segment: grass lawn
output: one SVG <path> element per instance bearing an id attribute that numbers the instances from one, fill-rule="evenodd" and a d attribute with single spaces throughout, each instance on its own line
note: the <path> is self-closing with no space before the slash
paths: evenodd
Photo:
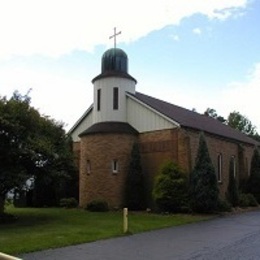
<path id="1" fill-rule="evenodd" d="M 124 235 L 123 233 L 122 212 L 114 212 L 98 213 L 88 212 L 84 210 L 76 209 L 48 208 L 41 209 L 33 208 L 18 208 L 8 207 L 6 212 L 16 215 L 18 219 L 16 222 L 8 224 L 0 224 L 0 252 L 14 255 L 22 253 L 52 248 L 60 247 L 87 242 Z M 176 214 L 178 215 L 160 215 L 148 213 L 132 213 L 130 212 L 128 216 L 129 226 L 129 232 L 135 233 L 184 224 L 210 219 L 210 216 L 188 215 Z"/>

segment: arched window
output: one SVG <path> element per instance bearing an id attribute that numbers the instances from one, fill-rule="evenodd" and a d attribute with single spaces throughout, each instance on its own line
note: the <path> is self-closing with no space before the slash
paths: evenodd
<path id="1" fill-rule="evenodd" d="M 118 173 L 118 167 L 119 169 L 118 160 L 113 160 L 112 163 L 112 173 L 114 174 Z"/>
<path id="2" fill-rule="evenodd" d="M 90 174 L 91 172 L 91 164 L 90 160 L 87 160 L 87 174 Z"/>
<path id="3" fill-rule="evenodd" d="M 236 160 L 235 156 L 232 156 L 231 159 L 231 166 L 233 170 L 234 178 L 236 178 L 236 169 L 237 171 L 236 166 Z"/>
<path id="4" fill-rule="evenodd" d="M 218 163 L 217 168 L 217 180 L 218 182 L 222 182 L 222 154 L 220 154 L 222 153 L 218 154 L 217 163 Z"/>

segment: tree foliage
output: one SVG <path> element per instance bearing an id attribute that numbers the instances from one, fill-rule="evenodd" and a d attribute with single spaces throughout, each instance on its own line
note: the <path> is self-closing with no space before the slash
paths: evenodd
<path id="1" fill-rule="evenodd" d="M 200 134 L 199 146 L 196 159 L 195 166 L 191 174 L 191 203 L 192 209 L 196 212 L 208 213 L 216 210 L 218 202 L 218 196 L 219 192 L 217 184 L 217 180 L 214 167 L 211 160 L 208 150 L 204 134 Z"/>
<path id="2" fill-rule="evenodd" d="M 223 117 L 217 114 L 216 110 L 211 108 L 206 108 L 208 109 L 204 112 L 204 116 L 205 115 L 209 117 L 213 117 L 212 118 L 216 119 L 222 123 L 226 123 L 227 120 Z"/>
<path id="3" fill-rule="evenodd" d="M 233 161 L 231 157 L 229 165 L 229 181 L 227 190 L 227 194 L 226 195 L 229 202 L 233 207 L 237 207 L 239 203 L 239 194 L 237 182 L 234 175 L 234 159 Z"/>
<path id="4" fill-rule="evenodd" d="M 142 171 L 140 154 L 139 149 L 138 143 L 134 143 L 131 154 L 131 156 L 128 174 L 126 179 L 125 196 L 125 206 L 129 208 L 131 210 L 140 210 L 145 209 L 146 205 L 145 192 L 144 177 Z"/>
<path id="5" fill-rule="evenodd" d="M 25 181 L 29 178 L 34 177 L 36 181 L 40 178 L 62 180 L 70 176 L 74 169 L 72 155 L 67 138 L 63 129 L 63 124 L 55 121 L 46 116 L 42 116 L 37 110 L 30 105 L 30 99 L 28 95 L 22 96 L 16 91 L 9 100 L 6 98 L 0 98 L 0 197 L 4 198 L 8 191 L 15 188 L 20 189 L 24 188 Z"/>
<path id="6" fill-rule="evenodd" d="M 254 136 L 258 133 L 256 133 L 256 129 L 255 127 L 252 123 L 247 117 L 240 114 L 240 113 L 236 111 L 229 113 L 228 119 L 227 121 L 229 126 L 240 131 L 245 134 L 253 137 Z"/>
<path id="7" fill-rule="evenodd" d="M 256 147 L 256 149 L 254 151 L 251 162 L 250 175 L 250 176 L 248 180 L 247 189 L 248 193 L 249 193 L 253 194 L 259 204 L 260 202 L 260 156 L 259 152 Z"/>
<path id="8" fill-rule="evenodd" d="M 166 212 L 180 212 L 188 207 L 188 183 L 186 177 L 179 167 L 179 166 L 172 162 L 169 162 L 162 166 L 159 174 L 156 179 L 153 191 L 153 196 L 156 204 L 161 211 Z"/>
<path id="9" fill-rule="evenodd" d="M 224 124 L 226 124 L 233 128 L 238 130 L 243 133 L 260 142 L 260 135 L 257 133 L 256 128 L 248 118 L 240 113 L 236 111 L 231 112 L 226 120 L 223 116 L 218 115 L 215 109 L 209 108 L 207 108 L 207 109 L 204 113 L 205 116 L 211 117 L 218 120 L 219 121 Z"/>

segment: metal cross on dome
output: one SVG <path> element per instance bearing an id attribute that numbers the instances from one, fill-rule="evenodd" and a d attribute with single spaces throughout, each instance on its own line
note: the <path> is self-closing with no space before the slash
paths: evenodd
<path id="1" fill-rule="evenodd" d="M 116 27 L 114 27 L 114 34 L 108 38 L 110 39 L 114 38 L 114 48 L 116 48 L 116 36 L 120 35 L 121 33 L 121 31 L 117 32 L 116 31 Z"/>

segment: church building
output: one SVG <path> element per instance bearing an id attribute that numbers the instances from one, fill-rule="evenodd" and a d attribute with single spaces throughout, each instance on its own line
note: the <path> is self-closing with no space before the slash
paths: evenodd
<path id="1" fill-rule="evenodd" d="M 211 158 L 215 168 L 221 197 L 224 198 L 228 185 L 229 163 L 232 158 L 234 175 L 238 181 L 246 179 L 250 171 L 250 164 L 254 149 L 258 143 L 244 134 L 212 118 L 136 91 L 137 80 L 128 73 L 128 58 L 126 53 L 118 48 L 113 48 L 106 51 L 102 57 L 101 73 L 92 80 L 94 91 L 93 103 L 71 129 L 69 133 L 73 141 L 73 147 L 79 169 L 80 190 L 79 199 L 80 206 L 84 207 L 93 200 L 98 199 L 106 200 L 111 208 L 121 208 L 123 201 L 124 189 L 129 166 L 131 152 L 134 142 L 139 144 L 143 173 L 145 177 L 145 183 L 147 192 L 148 206 L 152 205 L 152 191 L 154 179 L 160 168 L 166 162 L 173 161 L 179 165 L 187 175 L 191 172 L 194 166 L 198 148 L 200 132 L 204 133 Z"/>

